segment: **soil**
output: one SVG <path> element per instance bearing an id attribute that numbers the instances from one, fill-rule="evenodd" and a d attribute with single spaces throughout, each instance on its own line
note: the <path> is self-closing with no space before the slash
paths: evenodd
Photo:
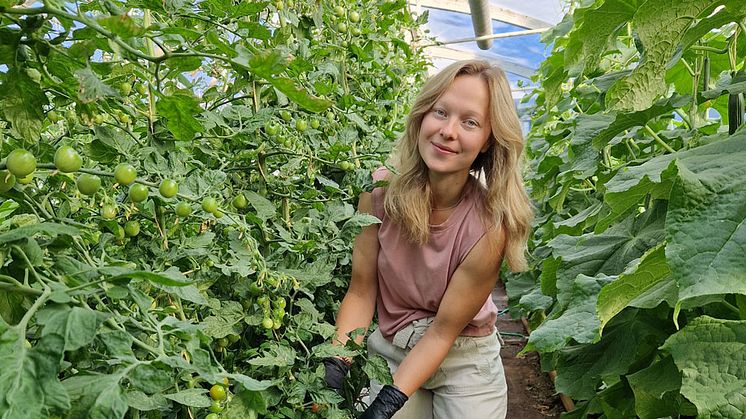
<path id="1" fill-rule="evenodd" d="M 541 371 L 538 353 L 533 352 L 517 358 L 517 355 L 526 344 L 528 334 L 520 319 L 512 319 L 507 312 L 507 296 L 501 282 L 493 293 L 493 298 L 500 314 L 497 320 L 497 327 L 502 336 L 504 342 L 501 352 L 508 388 L 508 419 L 535 419 L 558 418 L 564 409 L 559 396 L 555 391 L 553 384 L 548 374 Z"/>

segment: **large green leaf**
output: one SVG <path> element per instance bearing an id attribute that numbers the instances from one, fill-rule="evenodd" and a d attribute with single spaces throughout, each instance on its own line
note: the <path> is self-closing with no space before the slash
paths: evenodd
<path id="1" fill-rule="evenodd" d="M 678 415 L 678 400 L 681 383 L 681 375 L 673 362 L 673 358 L 669 356 L 633 374 L 628 375 L 627 379 L 635 395 L 635 412 L 642 419 L 652 419 Z"/>
<path id="2" fill-rule="evenodd" d="M 645 50 L 643 61 L 632 72 L 629 76 L 619 81 L 607 92 L 606 103 L 609 108 L 624 111 L 638 111 L 648 108 L 653 102 L 666 93 L 665 70 L 669 61 L 674 54 L 686 30 L 694 22 L 696 17 L 711 4 L 713 0 L 648 0 L 640 6 L 632 21 Z"/>
<path id="3" fill-rule="evenodd" d="M 596 300 L 599 292 L 604 285 L 611 282 L 612 278 L 602 275 L 595 277 L 590 277 L 580 274 L 572 281 L 571 286 L 558 294 L 558 302 L 568 308 L 557 318 L 548 319 L 532 332 L 524 351 L 537 350 L 544 352 L 554 351 L 562 348 L 572 340 L 581 343 L 589 343 L 597 341 L 600 337 L 599 330 L 600 323 L 595 313 Z"/>
<path id="4" fill-rule="evenodd" d="M 665 245 L 659 245 L 649 251 L 641 257 L 639 262 L 613 282 L 603 287 L 598 296 L 597 307 L 597 313 L 601 323 L 601 329 L 616 315 L 628 306 L 651 308 L 657 306 L 661 301 L 666 301 L 672 306 L 676 303 L 678 296 L 675 282 L 671 279 L 671 272 L 665 258 Z"/>
<path id="5" fill-rule="evenodd" d="M 666 341 L 662 348 L 671 354 L 675 363 L 682 375 L 681 393 L 697 406 L 698 418 L 739 418 L 746 417 L 746 353 L 746 321 L 719 320 L 704 315 L 695 319 L 685 327 Z"/>
<path id="6" fill-rule="evenodd" d="M 23 71 L 16 67 L 12 67 L 5 77 L 5 81 L 0 87 L 0 107 L 5 119 L 11 123 L 14 130 L 26 141 L 34 143 L 39 139 L 44 113 L 43 107 L 48 104 L 47 98 L 40 86 Z"/>
<path id="7" fill-rule="evenodd" d="M 599 341 L 591 345 L 577 345 L 565 348 L 558 352 L 556 390 L 574 398 L 585 400 L 591 399 L 605 377 L 614 378 L 625 374 L 636 360 L 653 352 L 665 339 L 669 332 L 664 320 L 657 317 L 646 311 L 633 309 L 624 312 L 610 324 Z"/>
<path id="8" fill-rule="evenodd" d="M 579 8 L 575 13 L 576 17 L 575 24 L 576 28 L 571 34 L 565 52 L 565 63 L 571 76 L 576 76 L 582 73 L 588 73 L 595 70 L 603 54 L 610 45 L 617 32 L 629 21 L 633 18 L 642 0 L 607 0 L 598 5 L 594 4 L 595 8 L 585 11 Z"/>
<path id="9" fill-rule="evenodd" d="M 680 289 L 679 300 L 708 295 L 734 293 L 746 294 L 746 284 L 743 280 L 743 275 L 746 270 L 746 260 L 743 256 L 743 250 L 746 246 L 746 147 L 746 132 L 742 131 L 738 136 L 716 143 L 694 149 L 677 161 L 678 177 L 672 189 L 666 225 L 667 246 L 666 256 Z"/>

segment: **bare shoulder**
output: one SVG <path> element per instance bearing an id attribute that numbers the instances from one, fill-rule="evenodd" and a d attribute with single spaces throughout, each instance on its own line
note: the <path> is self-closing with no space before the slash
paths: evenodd
<path id="1" fill-rule="evenodd" d="M 474 246 L 462 263 L 459 268 L 476 274 L 479 276 L 499 272 L 504 255 L 506 240 L 506 230 L 504 226 L 500 225 L 489 228 L 486 232 Z"/>

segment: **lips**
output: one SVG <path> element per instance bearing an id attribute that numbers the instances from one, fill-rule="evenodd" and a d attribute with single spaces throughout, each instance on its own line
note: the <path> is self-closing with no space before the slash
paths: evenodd
<path id="1" fill-rule="evenodd" d="M 455 154 L 457 152 L 456 151 L 446 146 L 434 143 L 431 143 L 435 148 L 442 152 L 447 153 L 451 153 Z"/>

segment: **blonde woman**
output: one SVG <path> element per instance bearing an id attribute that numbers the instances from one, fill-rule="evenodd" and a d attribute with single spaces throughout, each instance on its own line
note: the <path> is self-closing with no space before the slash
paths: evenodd
<path id="1" fill-rule="evenodd" d="M 502 70 L 483 61 L 465 61 L 452 64 L 426 82 L 411 111 L 394 160 L 395 174 L 379 168 L 373 178 L 389 180 L 387 186 L 360 196 L 359 211 L 376 215 L 383 223 L 364 228 L 354 243 L 352 279 L 337 316 L 337 344 L 344 344 L 352 330 L 369 327 L 376 311 L 379 327 L 368 339 L 368 352 L 385 357 L 393 375 L 393 386 L 371 382 L 371 404 L 361 417 L 406 419 L 505 418 L 507 403 L 507 390 L 500 353 L 500 342 L 495 329 L 497 311 L 491 297 L 504 258 L 512 271 L 526 269 L 525 248 L 532 213 L 519 170 L 524 141 L 508 83 Z M 325 360 L 327 384 L 338 390 L 349 368 L 349 359 L 333 358 Z"/>

